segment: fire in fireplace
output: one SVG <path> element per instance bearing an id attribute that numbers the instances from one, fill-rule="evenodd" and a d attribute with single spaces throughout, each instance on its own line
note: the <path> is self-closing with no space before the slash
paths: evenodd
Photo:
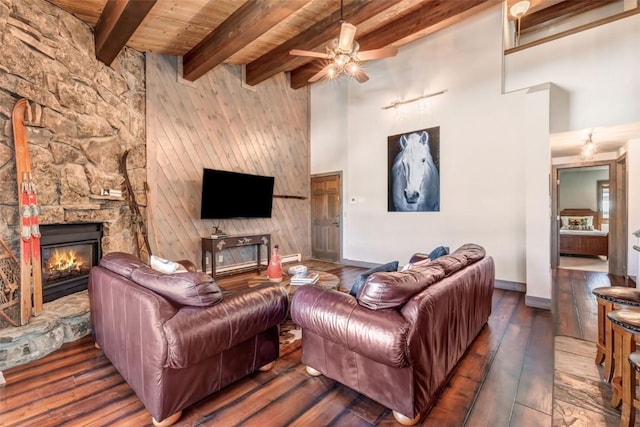
<path id="1" fill-rule="evenodd" d="M 69 294 L 81 291 L 87 288 L 90 267 L 97 264 L 101 256 L 101 250 L 102 224 L 96 223 L 85 223 L 81 224 L 41 225 L 41 243 L 43 282 L 43 301 L 48 302 Z"/>

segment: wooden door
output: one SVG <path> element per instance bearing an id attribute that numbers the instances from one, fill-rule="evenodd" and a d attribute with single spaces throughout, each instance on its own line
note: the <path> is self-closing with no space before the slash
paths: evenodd
<path id="1" fill-rule="evenodd" d="M 614 185 L 610 185 L 610 243 L 613 247 L 612 252 L 610 249 L 610 273 L 613 274 L 627 276 L 629 272 L 627 269 L 628 245 L 629 233 L 628 228 L 627 177 L 626 154 L 616 160 L 615 167 L 615 180 Z"/>
<path id="2" fill-rule="evenodd" d="M 312 230 L 311 234 L 312 254 L 312 258 L 336 262 L 340 261 L 341 257 L 341 226 L 342 222 L 341 211 L 341 174 L 311 176 L 311 217 Z"/>

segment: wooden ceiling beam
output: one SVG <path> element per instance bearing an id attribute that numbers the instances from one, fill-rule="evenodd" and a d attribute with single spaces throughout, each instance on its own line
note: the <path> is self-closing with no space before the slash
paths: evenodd
<path id="1" fill-rule="evenodd" d="M 156 2 L 156 0 L 108 0 L 96 24 L 95 33 L 95 44 L 96 58 L 108 65 L 110 65 L 134 33 Z"/>
<path id="2" fill-rule="evenodd" d="M 617 0 L 565 0 L 542 9 L 525 15 L 521 18 L 521 33 L 542 29 L 555 24 L 560 19 L 566 19 L 579 14 L 614 3 Z"/>
<path id="3" fill-rule="evenodd" d="M 289 0 L 267 1 L 249 0 L 239 8 L 220 25 L 192 49 L 183 56 L 183 78 L 190 81 L 194 81 L 223 62 L 237 52 L 244 48 L 266 32 L 311 1 L 312 0 Z"/>
<path id="4" fill-rule="evenodd" d="M 290 49 L 317 50 L 323 49 L 328 42 L 339 34 L 341 13 L 337 10 L 326 18 L 316 23 L 307 29 L 253 61 L 246 66 L 246 84 L 255 85 L 283 71 L 288 71 L 306 64 L 313 60 L 312 58 L 293 56 L 289 54 Z M 353 0 L 343 7 L 343 17 L 346 22 L 356 25 L 369 19 L 404 0 L 397 0 L 373 1 L 367 0 Z"/>
<path id="5" fill-rule="evenodd" d="M 356 36 L 361 51 L 385 47 L 446 20 L 486 3 L 497 4 L 499 0 L 458 0 L 454 2 L 447 0 L 433 0 L 423 7 L 359 38 Z M 323 67 L 319 62 L 315 61 L 291 71 L 290 76 L 290 87 L 296 89 L 309 85 L 308 79 L 317 73 Z"/>

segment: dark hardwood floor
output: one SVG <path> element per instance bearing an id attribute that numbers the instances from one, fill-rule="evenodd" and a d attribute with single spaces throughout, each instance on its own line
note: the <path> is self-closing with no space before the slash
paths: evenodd
<path id="1" fill-rule="evenodd" d="M 611 407 L 610 403 L 612 395 L 611 384 L 603 380 L 603 366 L 595 364 L 597 333 L 597 302 L 591 291 L 595 288 L 613 286 L 636 287 L 635 283 L 620 276 L 614 276 L 603 273 L 562 269 L 553 271 L 553 305 L 555 358 L 554 363 L 554 407 L 552 415 L 552 426 L 557 427 L 582 426 L 618 426 L 620 422 L 620 409 Z M 636 411 L 636 417 L 640 417 L 640 411 Z"/>
<path id="2" fill-rule="evenodd" d="M 457 367 L 437 402 L 419 424 L 425 426 L 549 426 L 551 422 L 553 378 L 553 324 L 550 312 L 524 306 L 524 294 L 496 289 L 493 298 L 493 312 L 488 322 Z M 88 337 L 72 343 L 42 359 L 5 371 L 6 386 L 0 388 L 0 426 L 142 426 L 150 424 L 150 415 L 110 363 Z M 187 409 L 177 426 L 377 426 L 398 425 L 387 408 L 325 377 L 309 377 L 300 361 L 300 341 L 284 348 L 272 371 L 255 373 L 229 386 Z M 314 263 L 313 267 L 328 271 L 339 276 L 343 284 L 351 284 L 362 269 L 325 263 Z M 221 286 L 230 289 L 242 287 L 249 273 L 218 279 Z M 575 320 L 566 320 L 566 328 L 582 324 L 577 313 Z"/>

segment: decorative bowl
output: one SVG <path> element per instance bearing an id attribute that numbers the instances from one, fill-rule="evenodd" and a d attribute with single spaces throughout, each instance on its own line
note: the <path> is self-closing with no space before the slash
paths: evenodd
<path id="1" fill-rule="evenodd" d="M 297 276 L 301 275 L 306 274 L 307 270 L 307 267 L 303 265 L 296 265 L 294 266 L 293 266 L 288 269 L 288 273 L 292 276 Z"/>

